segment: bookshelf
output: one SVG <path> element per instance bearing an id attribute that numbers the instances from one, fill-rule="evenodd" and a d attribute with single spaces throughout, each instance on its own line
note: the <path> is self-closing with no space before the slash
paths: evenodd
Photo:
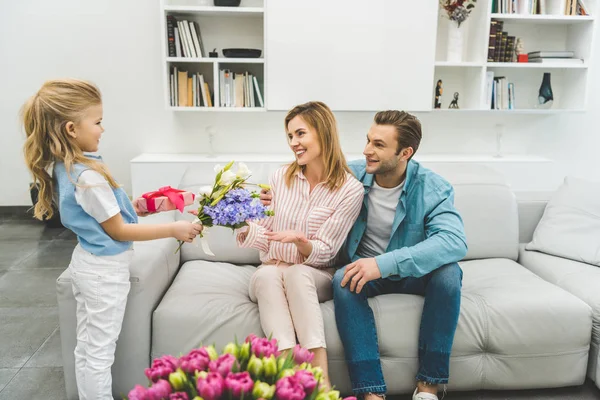
<path id="1" fill-rule="evenodd" d="M 544 3 L 546 14 L 507 13 L 498 13 L 493 7 L 503 0 L 479 0 L 465 23 L 465 27 L 462 60 L 449 62 L 446 57 L 447 45 L 448 19 L 443 16 L 444 10 L 439 10 L 436 50 L 435 73 L 432 85 L 432 102 L 437 79 L 443 79 L 442 109 L 432 109 L 436 112 L 476 112 L 483 113 L 551 115 L 560 113 L 585 111 L 587 105 L 589 68 L 594 46 L 594 33 L 597 22 L 598 0 L 583 0 L 590 15 L 564 15 L 564 0 L 536 0 Z M 492 21 L 502 21 L 502 30 L 523 41 L 525 54 L 537 51 L 572 51 L 574 58 L 583 60 L 579 62 L 558 59 L 549 63 L 488 61 L 489 41 Z M 514 101 L 509 109 L 492 109 L 488 101 L 489 91 L 488 74 L 493 74 L 494 78 L 504 77 L 506 82 L 514 84 Z M 545 73 L 549 73 L 554 100 L 550 108 L 538 107 L 537 102 L 538 93 Z M 455 91 L 459 93 L 459 109 L 447 109 Z M 529 0 L 516 0 L 515 4 Z"/>
<path id="2" fill-rule="evenodd" d="M 213 6 L 213 0 L 160 0 L 160 22 L 161 26 L 165 106 L 170 112 L 266 112 L 265 83 L 265 30 L 264 5 L 263 0 L 244 0 L 239 7 Z M 261 49 L 261 55 L 257 58 L 241 58 L 225 57 L 222 50 L 229 48 L 240 48 Z M 222 71 L 229 71 L 232 78 L 239 79 L 238 85 L 233 81 L 223 80 Z M 181 87 L 182 79 L 176 79 L 175 75 L 193 80 L 187 87 Z M 214 49 L 218 54 L 217 58 L 208 56 Z M 201 80 L 207 84 L 202 91 Z M 179 45 L 179 52 L 174 55 L 173 52 Z M 176 43 L 170 44 L 170 36 Z M 195 47 L 185 49 L 186 44 Z M 185 20 L 188 25 L 179 25 Z M 188 96 L 190 89 L 193 94 Z M 179 32 L 183 28 L 183 35 Z"/>
<path id="3" fill-rule="evenodd" d="M 585 111 L 590 88 L 588 84 L 599 0 L 583 0 L 590 15 L 564 15 L 564 3 L 571 0 L 510 0 L 516 3 L 535 1 L 545 5 L 545 14 L 498 13 L 494 7 L 503 0 L 478 0 L 473 11 L 463 25 L 465 38 L 462 57 L 459 61 L 447 59 L 449 21 L 441 15 L 445 12 L 437 5 L 414 4 L 414 12 L 424 17 L 417 23 L 407 17 L 406 23 L 396 23 L 393 27 L 361 25 L 359 21 L 376 20 L 381 14 L 390 14 L 386 1 L 375 0 L 369 7 L 369 18 L 365 19 L 366 11 L 355 7 L 363 0 L 322 2 L 318 0 L 294 0 L 290 3 L 261 0 L 242 0 L 240 7 L 215 7 L 212 0 L 160 0 L 165 107 L 172 112 L 258 112 L 285 110 L 296 104 L 315 98 L 325 101 L 335 111 L 374 111 L 385 108 L 400 108 L 415 112 L 474 112 L 504 115 L 515 114 L 547 115 Z M 502 31 L 523 40 L 525 53 L 536 51 L 573 51 L 574 57 L 584 60 L 579 63 L 560 60 L 550 63 L 488 61 L 491 21 L 502 21 Z M 213 107 L 198 106 L 186 107 L 172 103 L 170 76 L 174 69 L 201 76 L 209 86 Z M 225 69 L 237 74 L 248 72 L 255 78 L 264 106 L 254 97 L 254 107 L 224 107 L 220 95 L 225 92 L 219 74 Z M 168 16 L 195 23 L 199 30 L 204 50 L 202 57 L 173 57 L 169 52 L 167 21 Z M 514 86 L 514 101 L 508 109 L 491 109 L 488 79 L 491 73 L 496 77 L 503 77 Z M 537 107 L 537 96 L 544 74 L 549 72 L 554 100 L 549 109 Z M 223 56 L 222 48 L 254 48 L 262 50 L 261 58 L 228 58 Z M 335 23 L 353 26 L 354 30 L 330 29 L 332 13 L 337 15 L 340 6 L 348 7 L 344 18 Z M 439 79 L 443 82 L 442 109 L 434 109 L 435 86 Z M 390 48 L 398 47 L 398 38 L 405 38 L 407 31 L 418 32 L 418 40 L 409 39 L 402 43 L 403 52 L 389 52 Z M 375 74 L 368 72 L 383 70 L 390 65 L 398 66 L 394 74 Z M 447 109 L 455 93 L 459 94 L 459 109 Z M 401 54 L 420 54 L 407 63 Z M 207 54 L 216 47 L 219 57 L 211 58 Z M 311 19 L 313 29 L 306 30 L 306 19 Z M 359 88 L 349 83 L 361 81 Z M 389 38 L 389 42 L 381 42 L 381 37 Z"/>

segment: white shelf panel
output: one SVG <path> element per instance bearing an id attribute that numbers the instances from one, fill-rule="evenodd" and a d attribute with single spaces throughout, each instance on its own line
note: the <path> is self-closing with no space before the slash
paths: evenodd
<path id="1" fill-rule="evenodd" d="M 171 111 L 196 112 L 266 112 L 266 108 L 258 107 L 167 107 Z"/>
<path id="2" fill-rule="evenodd" d="M 556 15 L 534 15 L 512 14 L 508 14 L 492 13 L 491 18 L 499 20 L 515 22 L 515 23 L 540 24 L 573 24 L 594 21 L 594 16 L 578 16 Z"/>
<path id="3" fill-rule="evenodd" d="M 185 163 L 204 162 L 225 163 L 233 160 L 247 162 L 289 162 L 293 160 L 293 154 L 218 154 L 212 155 L 199 153 L 177 154 L 151 153 L 143 153 L 132 159 L 130 163 Z M 441 163 L 543 163 L 552 162 L 552 160 L 541 156 L 525 154 L 509 154 L 498 157 L 493 155 L 483 154 L 418 154 L 414 157 L 418 162 Z M 364 156 L 360 154 L 346 154 L 346 160 L 364 159 Z"/>
<path id="4" fill-rule="evenodd" d="M 529 63 L 507 62 L 489 62 L 486 64 L 488 68 L 506 68 L 529 69 L 587 69 L 588 65 L 585 63 L 576 64 L 568 63 Z"/>
<path id="5" fill-rule="evenodd" d="M 164 11 L 169 12 L 189 13 L 193 14 L 211 16 L 262 16 L 264 12 L 264 7 L 227 7 L 205 6 L 182 6 L 168 5 L 164 7 Z"/>
<path id="6" fill-rule="evenodd" d="M 436 67 L 459 67 L 472 68 L 483 67 L 484 65 L 483 63 L 477 62 L 458 62 L 440 61 L 436 61 L 435 64 Z"/>
<path id="7" fill-rule="evenodd" d="M 497 114 L 507 115 L 508 114 L 549 114 L 547 115 L 555 114 L 578 113 L 582 113 L 586 110 L 578 109 L 522 109 L 502 110 L 480 109 L 435 109 L 431 112 L 442 113 L 475 113 L 492 115 Z"/>
<path id="8" fill-rule="evenodd" d="M 168 62 L 196 63 L 235 63 L 246 64 L 250 63 L 255 64 L 263 64 L 265 60 L 262 58 L 206 58 L 196 58 L 174 57 L 167 57 L 166 60 Z"/>

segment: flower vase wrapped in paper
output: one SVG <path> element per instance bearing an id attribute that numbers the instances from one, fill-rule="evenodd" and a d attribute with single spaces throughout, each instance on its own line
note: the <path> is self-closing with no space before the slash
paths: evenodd
<path id="1" fill-rule="evenodd" d="M 212 186 L 206 186 L 200 189 L 199 196 L 199 205 L 195 222 L 203 225 L 205 229 L 200 234 L 200 242 L 205 253 L 214 256 L 207 243 L 203 238 L 206 229 L 215 226 L 229 227 L 233 230 L 246 226 L 248 220 L 258 220 L 274 215 L 273 211 L 268 210 L 260 201 L 258 192 L 248 190 L 246 186 L 253 186 L 264 189 L 269 190 L 269 185 L 263 184 L 253 184 L 246 182 L 252 173 L 244 163 L 239 163 L 237 172 L 231 171 L 234 161 L 223 167 L 219 165 L 215 166 L 216 177 Z M 180 242 L 177 252 L 184 243 Z"/>
<path id="2" fill-rule="evenodd" d="M 153 360 L 151 366 L 144 371 L 149 381 L 149 386 L 136 385 L 128 394 L 127 400 L 356 400 L 356 397 L 341 398 L 339 390 L 327 388 L 324 383 L 323 369 L 311 365 L 314 356 L 312 352 L 297 345 L 286 355 L 280 353 L 276 339 L 260 338 L 251 333 L 242 344 L 235 342 L 230 343 L 225 346 L 222 353 L 218 354 L 213 345 L 196 348 L 178 358 L 167 354 Z"/>

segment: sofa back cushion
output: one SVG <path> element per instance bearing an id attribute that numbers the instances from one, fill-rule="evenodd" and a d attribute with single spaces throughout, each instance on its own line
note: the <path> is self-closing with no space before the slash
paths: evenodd
<path id="1" fill-rule="evenodd" d="M 542 218 L 533 235 L 533 240 L 527 244 L 526 250 L 533 250 L 593 265 L 600 266 L 600 182 L 588 181 L 574 177 L 568 176 L 547 204 Z"/>
<path id="2" fill-rule="evenodd" d="M 446 163 L 426 165 L 431 169 L 445 178 L 453 185 L 455 192 L 455 206 L 463 219 L 467 240 L 468 252 L 464 259 L 505 258 L 517 260 L 519 238 L 517 202 L 515 196 L 503 176 L 491 168 L 479 165 L 467 164 L 455 164 Z"/>
<path id="3" fill-rule="evenodd" d="M 464 221 L 469 251 L 464 259 L 495 258 L 507 258 L 516 260 L 518 253 L 518 218 L 516 201 L 514 195 L 500 174 L 486 167 L 469 164 L 455 164 L 449 163 L 437 164 L 423 163 L 424 166 L 430 168 L 448 180 L 455 187 L 455 205 Z M 193 244 L 183 244 L 181 256 L 182 263 L 191 260 L 208 260 L 226 262 L 237 264 L 260 264 L 258 251 L 251 249 L 241 249 L 237 247 L 233 230 L 221 227 L 211 227 L 205 231 L 205 239 L 215 256 L 204 254 L 198 238 Z M 218 164 L 224 165 L 229 161 L 217 159 L 212 163 L 200 163 L 187 169 L 178 188 L 197 193 L 200 187 L 212 184 L 215 175 L 214 166 Z M 269 175 L 284 164 L 279 161 L 245 162 L 252 173 L 249 183 L 268 183 Z M 176 219 L 193 219 L 192 215 L 176 213 Z M 186 209 L 195 208 L 191 206 Z"/>

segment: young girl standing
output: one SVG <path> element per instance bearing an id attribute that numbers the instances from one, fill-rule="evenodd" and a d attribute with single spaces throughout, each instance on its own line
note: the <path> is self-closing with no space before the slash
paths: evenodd
<path id="1" fill-rule="evenodd" d="M 138 215 L 143 216 L 115 181 L 99 157 L 83 154 L 97 152 L 104 129 L 101 124 L 103 115 L 101 93 L 93 84 L 78 80 L 56 80 L 46 82 L 38 92 L 27 101 L 22 110 L 22 117 L 27 138 L 24 147 L 25 161 L 39 187 L 39 196 L 33 212 L 36 219 L 50 218 L 53 214 L 52 203 L 57 200 L 62 224 L 77 235 L 78 243 L 73 252 L 69 268 L 72 279 L 73 292 L 77 303 L 77 342 L 75 353 L 76 380 L 80 399 L 112 399 L 112 383 L 111 372 L 117 340 L 121 329 L 129 288 L 129 268 L 133 255 L 132 242 L 170 237 L 189 242 L 201 231 L 202 226 L 185 221 L 155 225 L 138 225 Z"/>

